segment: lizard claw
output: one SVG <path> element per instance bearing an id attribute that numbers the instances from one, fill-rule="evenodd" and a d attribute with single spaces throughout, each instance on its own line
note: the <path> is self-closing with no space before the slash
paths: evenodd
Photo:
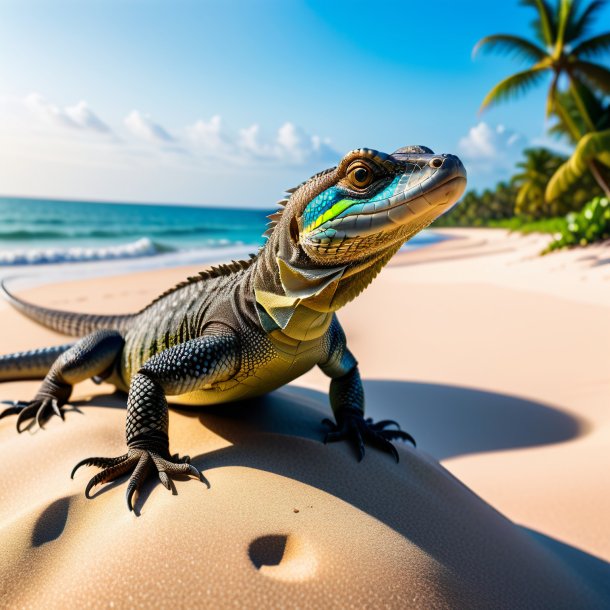
<path id="1" fill-rule="evenodd" d="M 176 455 L 168 459 L 153 451 L 141 448 L 132 448 L 125 454 L 116 458 L 110 458 L 94 457 L 83 460 L 76 465 L 72 472 L 71 478 L 81 466 L 96 466 L 104 469 L 99 473 L 91 478 L 86 487 L 85 494 L 87 498 L 91 498 L 90 492 L 97 485 L 113 481 L 127 472 L 132 471 L 126 490 L 126 500 L 129 511 L 133 511 L 133 498 L 154 466 L 161 482 L 167 489 L 171 489 L 170 476 L 175 475 L 193 475 L 210 487 L 209 483 L 202 473 L 184 458 L 178 459 Z"/>
<path id="2" fill-rule="evenodd" d="M 23 408 L 29 404 L 29 403 L 21 401 L 12 401 L 7 400 L 3 401 L 0 401 L 0 404 L 10 405 L 6 408 L 0 413 L 0 419 L 12 415 L 20 413 Z"/>
<path id="3" fill-rule="evenodd" d="M 18 415 L 16 423 L 17 430 L 20 434 L 23 431 L 22 424 L 29 419 L 35 420 L 36 424 L 42 429 L 44 429 L 44 423 L 53 415 L 58 415 L 63 421 L 65 418 L 62 407 L 66 404 L 61 402 L 56 398 L 45 396 L 39 396 L 31 401 L 1 401 L 1 404 L 10 405 L 0 413 L 0 419 L 12 415 Z"/>
<path id="4" fill-rule="evenodd" d="M 398 463 L 399 455 L 391 440 L 399 439 L 410 442 L 415 446 L 415 441 L 411 435 L 404 431 L 400 430 L 398 423 L 392 420 L 385 420 L 375 423 L 369 418 L 365 420 L 360 410 L 348 407 L 337 412 L 337 423 L 333 422 L 327 418 L 321 422 L 331 428 L 325 435 L 324 443 L 348 440 L 357 452 L 358 461 L 362 460 L 365 454 L 365 443 L 378 448 L 391 454 Z M 389 431 L 384 428 L 390 425 L 395 425 L 398 429 Z"/>

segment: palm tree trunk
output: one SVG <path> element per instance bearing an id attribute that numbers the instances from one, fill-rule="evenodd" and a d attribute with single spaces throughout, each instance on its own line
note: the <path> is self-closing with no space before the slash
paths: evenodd
<path id="1" fill-rule="evenodd" d="M 606 197 L 610 199 L 610 186 L 604 178 L 598 165 L 596 161 L 590 160 L 588 164 L 590 170 L 597 183 L 601 187 L 604 192 Z"/>

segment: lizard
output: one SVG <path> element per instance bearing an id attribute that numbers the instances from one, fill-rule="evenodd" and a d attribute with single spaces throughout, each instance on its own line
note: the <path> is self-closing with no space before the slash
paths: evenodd
<path id="1" fill-rule="evenodd" d="M 393 420 L 374 421 L 364 417 L 365 401 L 357 360 L 350 350 L 335 312 L 362 292 L 404 243 L 457 203 L 466 186 L 466 170 L 457 155 L 437 154 L 423 146 L 407 146 L 389 154 L 365 148 L 350 151 L 336 166 L 318 173 L 285 194 L 265 233 L 266 243 L 249 259 L 216 266 L 175 285 L 137 313 L 118 315 L 91 315 L 51 309 L 22 300 L 1 284 L 5 297 L 20 312 L 41 325 L 79 339 L 69 344 L 0 356 L 0 380 L 43 379 L 39 391 L 31 401 L 9 401 L 0 418 L 17 415 L 17 431 L 25 424 L 42 426 L 53 414 L 63 418 L 74 385 L 91 377 L 97 383 L 106 382 L 127 393 L 126 452 L 118 457 L 90 457 L 76 464 L 71 477 L 83 465 L 102 469 L 86 485 L 85 496 L 96 486 L 130 473 L 126 491 L 127 508 L 133 511 L 133 497 L 148 475 L 155 472 L 163 485 L 171 489 L 170 477 L 181 474 L 192 475 L 209 485 L 203 474 L 187 458 L 169 454 L 168 396 L 172 403 L 201 407 L 261 396 L 295 379 L 317 365 L 330 379 L 329 398 L 334 420 L 324 419 L 327 431 L 324 443 L 345 440 L 353 445 L 359 461 L 364 457 L 366 444 L 389 453 L 399 461 L 393 440 L 416 441 Z"/>

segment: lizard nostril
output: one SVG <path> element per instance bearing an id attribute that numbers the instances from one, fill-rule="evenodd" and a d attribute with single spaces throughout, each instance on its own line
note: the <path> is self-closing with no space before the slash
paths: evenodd
<path id="1" fill-rule="evenodd" d="M 443 164 L 443 159 L 438 157 L 436 157 L 429 162 L 430 166 L 437 169 L 441 167 Z"/>

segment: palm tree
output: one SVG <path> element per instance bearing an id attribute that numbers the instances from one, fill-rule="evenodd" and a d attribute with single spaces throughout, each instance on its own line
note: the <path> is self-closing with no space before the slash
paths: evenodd
<path id="1" fill-rule="evenodd" d="M 585 133 L 587 130 L 575 100 L 569 91 L 557 93 L 556 107 L 561 109 L 560 113 L 555 112 L 558 121 L 550 127 L 549 133 L 565 138 L 575 145 L 575 150 L 571 157 L 554 173 L 547 186 L 546 193 L 547 198 L 554 198 L 569 189 L 577 183 L 582 183 L 584 178 L 588 174 L 587 169 L 591 169 L 590 162 L 597 160 L 601 163 L 595 163 L 595 169 L 605 184 L 610 183 L 610 113 L 610 105 L 585 86 L 578 86 L 580 99 L 587 109 L 587 113 L 594 125 L 595 131 L 587 133 L 579 139 L 575 138 L 570 125 L 575 125 L 580 133 Z M 567 118 L 571 124 L 565 123 Z M 594 171 L 593 175 L 598 178 Z"/>
<path id="2" fill-rule="evenodd" d="M 540 82 L 548 75 L 552 76 L 547 98 L 547 116 L 554 112 L 558 114 L 575 141 L 579 141 L 584 134 L 597 131 L 581 93 L 583 87 L 596 89 L 605 95 L 610 94 L 610 70 L 604 66 L 590 60 L 610 51 L 610 32 L 588 37 L 592 24 L 606 0 L 593 0 L 583 7 L 583 0 L 556 0 L 552 5 L 550 0 L 522 0 L 522 4 L 536 10 L 537 14 L 532 24 L 534 32 L 534 41 L 513 35 L 503 34 L 488 36 L 479 41 L 473 50 L 474 55 L 480 50 L 503 52 L 533 62 L 527 69 L 516 73 L 501 81 L 487 94 L 481 106 L 483 110 L 499 102 L 518 96 Z M 582 128 L 557 101 L 559 89 L 565 77 L 570 93 L 582 119 Z M 603 190 L 610 196 L 610 187 L 604 179 L 596 158 L 589 158 L 586 164 Z"/>
<path id="3" fill-rule="evenodd" d="M 548 132 L 552 135 L 565 139 L 574 146 L 578 144 L 579 138 L 574 136 L 571 126 L 576 126 L 578 134 L 587 132 L 586 126 L 572 95 L 569 91 L 561 91 L 556 94 L 556 105 L 561 109 L 561 113 L 554 112 L 557 121 L 550 126 Z M 587 87 L 580 87 L 580 97 L 587 109 L 587 113 L 594 125 L 596 132 L 603 131 L 610 129 L 610 104 L 606 102 Z M 569 119 L 569 125 L 564 119 Z"/>
<path id="4" fill-rule="evenodd" d="M 554 215 L 553 203 L 546 204 L 545 199 L 545 191 L 549 178 L 566 159 L 561 157 L 544 148 L 529 148 L 523 152 L 525 159 L 516 164 L 519 171 L 513 178 L 513 182 L 518 189 L 515 205 L 515 214 L 532 217 Z"/>

